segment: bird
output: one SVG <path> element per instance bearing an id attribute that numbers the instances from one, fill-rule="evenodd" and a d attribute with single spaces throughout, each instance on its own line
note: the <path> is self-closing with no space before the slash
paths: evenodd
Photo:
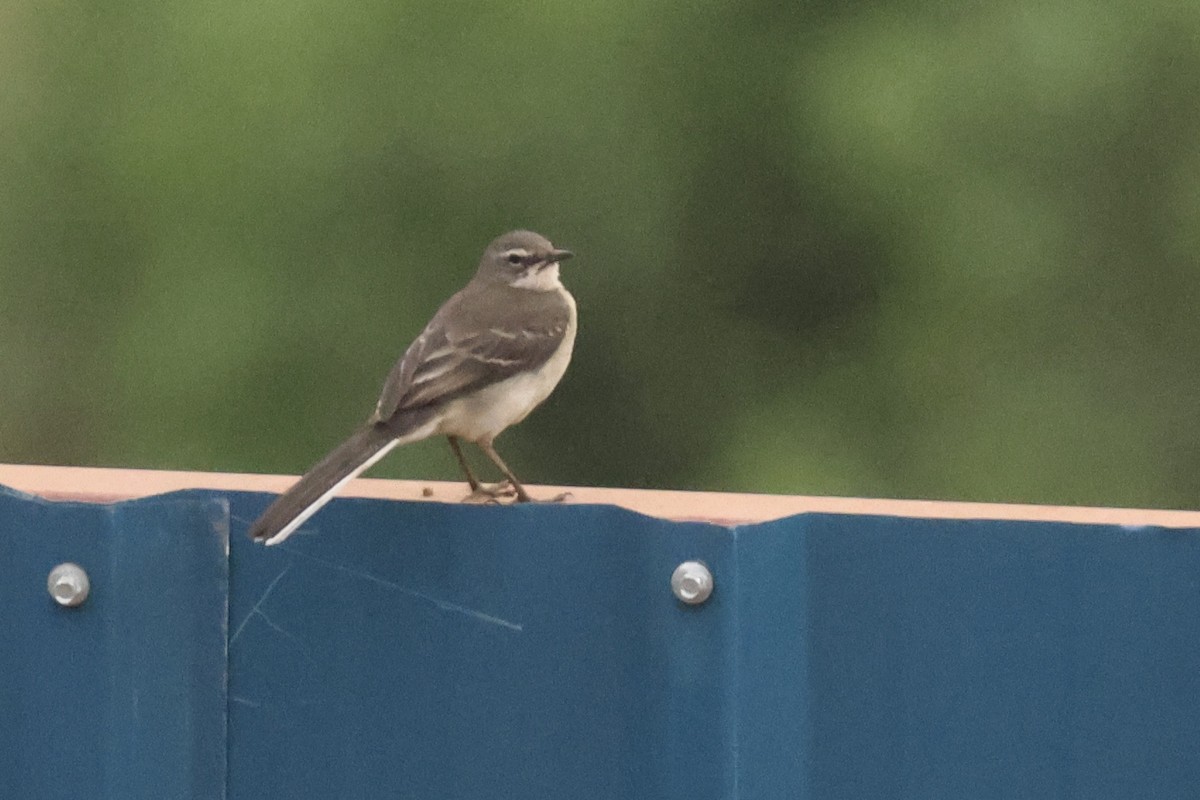
<path id="1" fill-rule="evenodd" d="M 375 409 L 368 419 L 273 502 L 249 528 L 250 538 L 270 546 L 284 541 L 334 497 L 340 489 L 396 447 L 440 435 L 445 436 L 472 492 L 466 499 L 493 500 L 502 496 L 515 496 L 515 502 L 532 502 L 528 492 L 495 450 L 494 440 L 502 431 L 519 422 L 548 397 L 561 380 L 571 359 L 577 330 L 577 304 L 560 279 L 560 263 L 574 256 L 571 251 L 557 248 L 546 237 L 528 230 L 515 230 L 497 237 L 485 249 L 472 280 L 443 304 L 387 375 Z M 508 483 L 486 486 L 475 477 L 463 454 L 461 442 L 475 443 L 506 477 Z"/>

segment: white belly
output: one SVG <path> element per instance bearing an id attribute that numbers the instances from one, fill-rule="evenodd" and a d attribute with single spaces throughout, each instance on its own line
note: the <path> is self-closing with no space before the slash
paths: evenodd
<path id="1" fill-rule="evenodd" d="M 570 320 L 562 342 L 558 349 L 538 371 L 520 374 L 484 389 L 471 396 L 452 401 L 441 416 L 438 433 L 456 436 L 472 442 L 490 440 L 508 427 L 519 422 L 548 397 L 564 375 L 572 354 L 577 325 L 574 299 L 564 291 L 571 307 Z"/>

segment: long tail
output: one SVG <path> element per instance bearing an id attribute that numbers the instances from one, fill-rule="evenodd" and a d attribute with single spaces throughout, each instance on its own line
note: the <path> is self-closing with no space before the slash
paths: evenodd
<path id="1" fill-rule="evenodd" d="M 400 442 L 395 432 L 383 424 L 367 423 L 332 451 L 300 478 L 297 483 L 276 499 L 250 528 L 249 535 L 255 540 L 270 545 L 281 543 L 330 500 L 342 486 L 370 467 Z"/>

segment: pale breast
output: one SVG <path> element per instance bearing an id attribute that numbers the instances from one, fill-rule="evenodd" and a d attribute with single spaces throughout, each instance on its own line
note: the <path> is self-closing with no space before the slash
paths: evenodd
<path id="1" fill-rule="evenodd" d="M 447 407 L 441 418 L 439 433 L 461 437 L 469 441 L 479 441 L 493 438 L 506 428 L 519 422 L 548 397 L 564 375 L 572 355 L 577 326 L 576 304 L 572 296 L 562 288 L 562 294 L 569 307 L 569 321 L 560 346 L 538 370 L 519 374 L 465 397 L 454 400 Z"/>

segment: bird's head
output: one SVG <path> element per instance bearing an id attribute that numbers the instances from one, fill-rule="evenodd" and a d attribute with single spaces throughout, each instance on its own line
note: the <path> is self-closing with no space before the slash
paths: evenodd
<path id="1" fill-rule="evenodd" d="M 532 231 L 518 230 L 504 234 L 492 241 L 485 250 L 480 263 L 477 278 L 506 284 L 512 287 L 537 291 L 552 291 L 561 287 L 559 276 L 559 263 L 574 256 L 572 252 L 557 248 L 546 238 Z"/>

